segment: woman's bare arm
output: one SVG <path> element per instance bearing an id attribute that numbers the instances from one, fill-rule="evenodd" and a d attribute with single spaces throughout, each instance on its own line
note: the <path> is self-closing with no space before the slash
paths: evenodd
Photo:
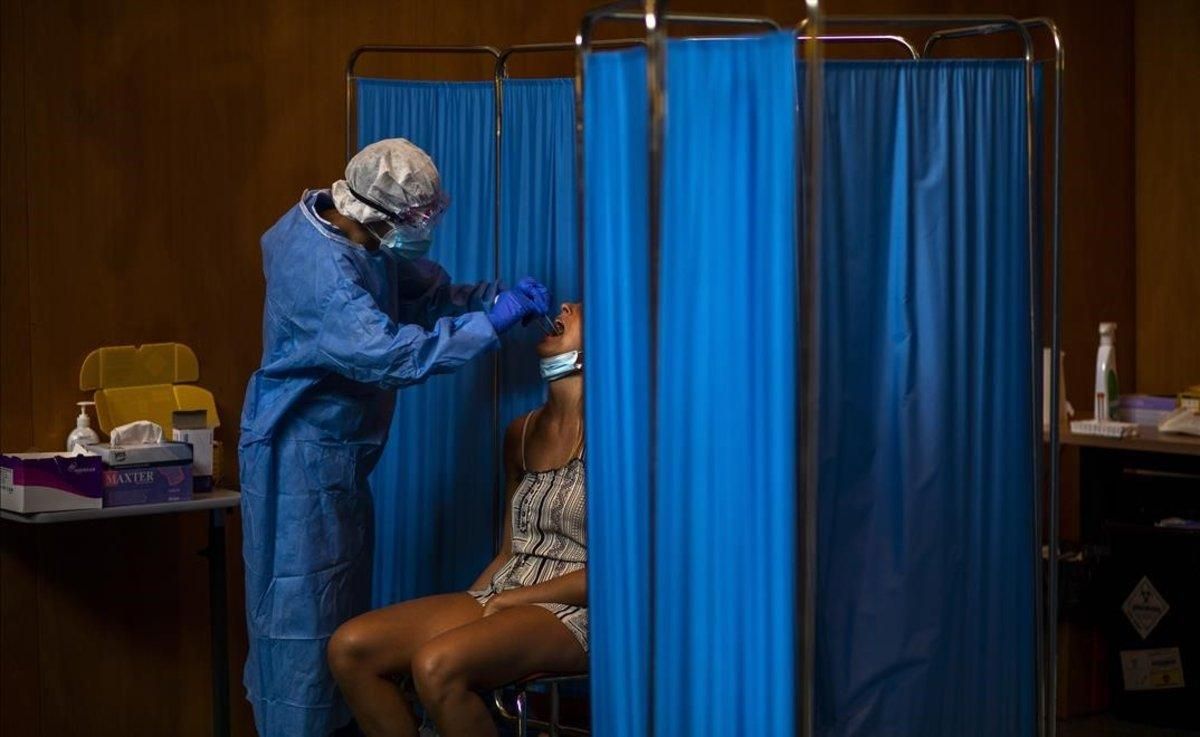
<path id="1" fill-rule="evenodd" d="M 526 604 L 557 603 L 575 606 L 587 606 L 587 581 L 585 568 L 533 585 L 506 590 L 491 598 L 485 609 L 485 616 L 508 607 Z M 523 474 L 522 442 L 525 422 L 521 417 L 509 425 L 506 437 L 506 469 L 521 469 L 514 480 L 510 473 L 511 495 Z M 506 520 L 506 536 L 509 541 L 504 559 L 508 558 L 511 551 L 511 515 Z M 535 440 L 533 450 L 534 464 L 538 463 L 536 459 L 539 448 Z M 531 437 L 538 438 L 536 427 Z"/>
<path id="2" fill-rule="evenodd" d="M 587 606 L 587 585 L 586 568 L 578 570 L 535 585 L 506 590 L 492 600 L 502 599 L 501 608 L 526 604 L 549 603 L 557 603 L 575 606 Z"/>
<path id="3" fill-rule="evenodd" d="M 504 448 L 505 478 L 505 503 L 503 507 L 504 523 L 503 539 L 495 557 L 477 578 L 469 589 L 475 591 L 486 589 L 490 584 L 492 577 L 511 558 L 512 542 L 511 515 L 510 511 L 513 495 L 524 474 L 523 463 L 521 456 L 522 433 L 524 425 L 524 417 L 519 417 L 510 423 L 505 433 Z"/>

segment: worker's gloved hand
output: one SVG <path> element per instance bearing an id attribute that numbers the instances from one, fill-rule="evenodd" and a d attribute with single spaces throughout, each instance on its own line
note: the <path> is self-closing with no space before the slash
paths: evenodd
<path id="1" fill-rule="evenodd" d="M 526 276 L 519 280 L 516 290 L 526 298 L 534 308 L 536 315 L 547 315 L 550 307 L 550 290 L 536 279 Z M 533 315 L 528 315 L 522 322 L 526 324 Z"/>
<path id="2" fill-rule="evenodd" d="M 514 288 L 500 293 L 491 307 L 486 314 L 497 334 L 502 334 L 519 322 L 524 321 L 544 312 L 539 313 L 532 302 L 522 293 Z"/>

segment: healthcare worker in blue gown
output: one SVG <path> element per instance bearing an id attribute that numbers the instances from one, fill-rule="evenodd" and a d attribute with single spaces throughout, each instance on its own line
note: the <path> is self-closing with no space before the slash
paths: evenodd
<path id="1" fill-rule="evenodd" d="M 387 438 L 397 389 L 455 369 L 498 345 L 498 334 L 547 310 L 550 297 L 545 287 L 527 277 L 510 291 L 493 282 L 453 286 L 443 268 L 425 258 L 436 222 L 447 203 L 435 165 L 424 151 L 404 139 L 389 139 L 367 146 L 347 164 L 346 177 L 328 190 L 309 190 L 261 239 L 266 286 L 263 361 L 247 387 L 239 442 L 249 651 L 243 680 L 262 737 L 324 737 L 350 720 L 326 664 L 326 641 L 341 623 L 369 609 L 374 519 L 368 480 Z M 430 443 L 428 438 L 399 438 L 400 443 Z"/>

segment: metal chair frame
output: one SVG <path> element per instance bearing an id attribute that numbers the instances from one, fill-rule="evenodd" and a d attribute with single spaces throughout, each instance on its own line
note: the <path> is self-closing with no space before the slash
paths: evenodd
<path id="1" fill-rule="evenodd" d="M 591 731 L 584 728 L 564 725 L 560 724 L 560 709 L 561 703 L 559 687 L 561 684 L 588 680 L 588 674 L 540 676 L 525 680 L 494 690 L 493 701 L 500 715 L 507 720 L 517 725 L 518 737 L 528 737 L 529 727 L 548 730 L 550 737 L 590 737 Z M 544 685 L 549 688 L 551 705 L 549 721 L 530 718 L 528 694 L 531 686 Z M 504 693 L 510 689 L 515 691 L 513 710 L 509 709 L 504 701 Z"/>

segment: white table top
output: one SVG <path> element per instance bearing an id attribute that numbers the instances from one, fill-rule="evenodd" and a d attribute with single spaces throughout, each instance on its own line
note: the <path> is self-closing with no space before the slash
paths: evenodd
<path id="1" fill-rule="evenodd" d="M 161 503 L 35 513 L 29 514 L 22 514 L 6 510 L 0 510 L 0 519 L 27 524 L 48 524 L 77 521 L 181 513 L 235 507 L 240 504 L 240 493 L 224 489 L 216 489 L 211 492 L 197 493 L 189 500 Z"/>

